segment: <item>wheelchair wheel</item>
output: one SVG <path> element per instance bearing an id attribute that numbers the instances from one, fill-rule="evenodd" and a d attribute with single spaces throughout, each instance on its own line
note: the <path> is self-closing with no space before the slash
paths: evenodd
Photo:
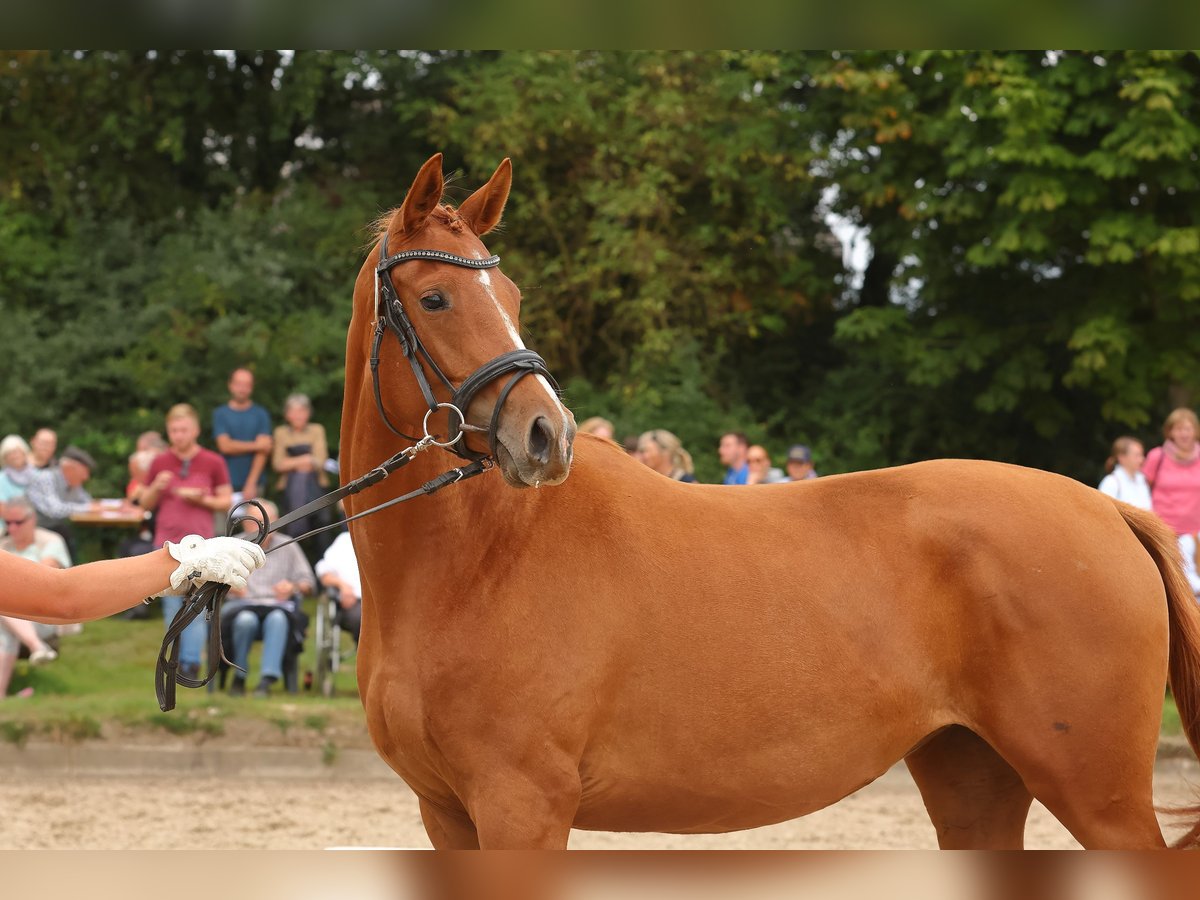
<path id="1" fill-rule="evenodd" d="M 314 678 L 315 689 L 323 696 L 331 698 L 334 694 L 334 676 L 338 667 L 338 649 L 339 630 L 336 626 L 337 600 L 327 596 L 320 596 L 316 613 L 316 658 Z"/>

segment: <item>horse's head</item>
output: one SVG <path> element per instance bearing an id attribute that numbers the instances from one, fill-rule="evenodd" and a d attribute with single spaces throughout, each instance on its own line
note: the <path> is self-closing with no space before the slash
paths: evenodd
<path id="1" fill-rule="evenodd" d="M 518 331 L 521 294 L 515 284 L 502 273 L 480 239 L 499 223 L 511 186 L 511 163 L 505 158 L 488 182 L 455 209 L 441 203 L 443 188 L 440 153 L 423 165 L 401 206 L 383 224 L 379 246 L 363 269 L 377 280 L 375 309 L 410 355 L 406 362 L 390 337 L 385 339 L 383 357 L 401 360 L 380 371 L 392 383 L 381 386 L 387 412 L 407 423 L 421 422 L 432 401 L 456 403 L 468 424 L 463 439 L 468 454 L 493 453 L 506 482 L 517 487 L 558 484 L 568 476 L 576 425 L 571 414 L 560 402 L 540 357 L 525 348 Z"/>

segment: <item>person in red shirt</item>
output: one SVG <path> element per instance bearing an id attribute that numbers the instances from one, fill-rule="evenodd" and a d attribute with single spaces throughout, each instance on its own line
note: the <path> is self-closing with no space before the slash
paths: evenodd
<path id="1" fill-rule="evenodd" d="M 154 543 L 177 542 L 187 535 L 212 538 L 214 529 L 214 513 L 228 512 L 231 504 L 232 488 L 226 464 L 221 455 L 199 446 L 200 422 L 196 410 L 188 404 L 176 404 L 166 415 L 168 449 L 155 458 L 147 474 L 148 484 L 137 494 L 137 502 L 145 509 L 156 511 Z M 198 617 L 184 631 L 180 640 L 180 673 L 188 677 L 196 677 L 200 668 L 201 656 L 207 637 L 207 624 Z M 168 594 L 163 597 L 164 620 L 168 627 L 182 606 L 183 596 Z"/>

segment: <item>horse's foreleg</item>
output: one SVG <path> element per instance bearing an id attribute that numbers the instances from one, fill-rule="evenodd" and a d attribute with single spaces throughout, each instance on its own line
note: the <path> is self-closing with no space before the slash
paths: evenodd
<path id="1" fill-rule="evenodd" d="M 471 792 L 469 804 L 478 833 L 480 847 L 484 849 L 566 849 L 571 827 L 580 803 L 580 785 L 575 771 L 552 776 L 553 768 L 533 773 L 491 770 L 484 782 Z"/>
<path id="2" fill-rule="evenodd" d="M 479 838 L 474 824 L 464 810 L 461 814 L 447 812 L 421 798 L 419 804 L 422 820 L 429 839 L 435 849 L 479 849 Z"/>
<path id="3" fill-rule="evenodd" d="M 920 791 L 942 849 L 1019 849 L 1023 847 L 1024 828 L 1032 798 L 1018 774 L 990 745 L 966 728 L 954 726 L 933 736 L 917 750 L 909 754 L 905 761 Z"/>

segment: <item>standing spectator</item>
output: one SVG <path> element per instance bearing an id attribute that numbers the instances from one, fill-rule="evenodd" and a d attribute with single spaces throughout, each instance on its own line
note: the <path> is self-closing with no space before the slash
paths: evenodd
<path id="1" fill-rule="evenodd" d="M 747 462 L 748 446 L 748 439 L 744 433 L 731 431 L 723 434 L 720 438 L 718 449 L 719 461 L 727 468 L 723 483 L 727 485 L 747 485 L 749 474 L 749 467 Z"/>
<path id="2" fill-rule="evenodd" d="M 1192 409 L 1176 408 L 1167 418 L 1163 425 L 1164 444 L 1149 451 L 1142 470 L 1151 489 L 1152 509 L 1166 524 L 1175 530 L 1185 562 L 1185 570 L 1194 592 L 1200 594 L 1200 579 L 1195 570 L 1196 535 L 1200 528 L 1200 423 Z"/>
<path id="3" fill-rule="evenodd" d="M 49 428 L 40 428 L 30 440 L 31 454 L 31 461 L 35 468 L 43 470 L 53 468 L 57 462 L 55 455 L 58 440 L 56 432 Z"/>
<path id="4" fill-rule="evenodd" d="M 7 534 L 0 542 L 0 552 L 11 553 L 26 559 L 56 568 L 68 568 L 71 563 L 64 541 L 60 535 L 37 526 L 36 512 L 26 498 L 16 497 L 3 504 L 2 511 Z M 44 637 L 55 633 L 55 628 L 23 619 L 0 615 L 0 699 L 6 695 L 21 643 L 29 649 L 31 665 L 37 665 L 57 659 L 57 652 L 45 643 Z M 33 692 L 28 690 L 21 695 L 27 696 Z"/>
<path id="5" fill-rule="evenodd" d="M 89 453 L 70 445 L 62 454 L 58 466 L 48 469 L 38 470 L 27 487 L 26 494 L 37 512 L 40 525 L 62 535 L 72 556 L 77 555 L 70 518 L 73 513 L 90 511 L 98 508 L 98 503 L 92 499 L 83 486 L 96 468 L 96 463 Z"/>
<path id="6" fill-rule="evenodd" d="M 610 441 L 614 440 L 615 428 L 612 422 L 602 417 L 594 416 L 583 421 L 577 429 L 577 433 L 581 433 L 592 434 Z"/>
<path id="7" fill-rule="evenodd" d="M 238 368 L 232 372 L 228 384 L 230 400 L 215 410 L 213 416 L 213 433 L 218 451 L 224 456 L 234 491 L 232 501 L 234 506 L 244 501 L 260 496 L 267 458 L 272 448 L 270 417 L 265 408 L 253 402 L 254 376 L 248 369 Z"/>
<path id="8" fill-rule="evenodd" d="M 320 497 L 329 483 L 324 468 L 328 458 L 325 428 L 321 424 L 311 422 L 311 403 L 308 397 L 300 392 L 289 396 L 284 405 L 285 424 L 277 426 L 273 436 L 272 467 L 280 475 L 276 486 L 283 497 L 281 507 L 284 513 L 289 513 Z M 318 514 L 313 514 L 290 524 L 282 530 L 290 536 L 298 536 L 323 524 L 325 520 Z"/>
<path id="9" fill-rule="evenodd" d="M 149 483 L 138 493 L 137 500 L 144 509 L 155 511 L 155 544 L 161 546 L 165 541 L 180 542 L 185 536 L 194 535 L 210 539 L 213 535 L 213 513 L 229 511 L 232 491 L 227 468 L 221 456 L 200 446 L 197 441 L 200 433 L 199 415 L 189 404 L 177 404 L 168 411 L 166 418 L 168 449 L 156 457 L 148 472 Z M 195 678 L 199 671 L 201 653 L 207 634 L 206 622 L 199 616 L 183 632 L 180 639 L 180 673 Z M 182 607 L 182 593 L 163 595 L 164 622 L 169 626 Z"/>
<path id="10" fill-rule="evenodd" d="M 787 479 L 783 471 L 776 467 L 771 466 L 770 456 L 764 447 L 760 445 L 753 445 L 748 448 L 747 455 L 748 473 L 747 484 L 784 483 Z"/>
<path id="11" fill-rule="evenodd" d="M 286 544 L 267 554 L 264 566 L 251 574 L 244 588 L 231 590 L 229 596 L 234 599 L 226 605 L 221 618 L 231 620 L 233 663 L 241 670 L 235 674 L 230 690 L 232 697 L 245 694 L 245 672 L 252 643 L 261 638 L 263 642 L 259 682 L 254 691 L 254 696 L 267 697 L 274 684 L 283 677 L 283 661 L 294 631 L 303 629 L 296 619 L 301 614 L 298 604 L 301 597 L 312 593 L 314 588 L 313 571 L 299 546 L 295 542 Z M 278 509 L 269 500 L 259 500 L 271 518 L 278 517 Z M 277 534 L 268 534 L 261 546 L 266 553 Z M 249 520 L 246 524 L 248 532 L 257 529 Z"/>
<path id="12" fill-rule="evenodd" d="M 0 441 L 0 463 L 3 467 L 0 471 L 0 503 L 16 497 L 24 495 L 28 485 L 37 470 L 29 463 L 30 447 L 20 435 L 10 434 Z"/>
<path id="13" fill-rule="evenodd" d="M 1164 444 L 1148 452 L 1142 469 L 1150 486 L 1153 511 L 1179 535 L 1196 533 L 1200 528 L 1200 422 L 1192 410 L 1179 407 L 1168 416 L 1163 426 Z"/>
<path id="14" fill-rule="evenodd" d="M 361 577 L 351 537 L 348 531 L 343 531 L 336 538 L 316 565 L 316 573 L 321 583 L 325 588 L 335 591 L 340 608 L 336 620 L 339 627 L 351 634 L 357 646 L 361 624 Z"/>
<path id="15" fill-rule="evenodd" d="M 1133 437 L 1123 436 L 1116 439 L 1113 444 L 1111 454 L 1106 463 L 1106 475 L 1099 484 L 1100 491 L 1114 498 L 1146 510 L 1152 509 L 1151 492 L 1146 478 L 1141 469 L 1145 456 L 1142 443 Z"/>
<path id="16" fill-rule="evenodd" d="M 693 460 L 690 455 L 683 447 L 678 437 L 671 432 L 663 429 L 655 429 L 641 434 L 638 443 L 638 455 L 642 462 L 648 467 L 677 481 L 688 483 L 695 483 Z"/>
<path id="17" fill-rule="evenodd" d="M 127 499 L 133 499 L 148 482 L 148 475 L 150 466 L 155 458 L 162 452 L 167 449 L 167 444 L 158 431 L 147 431 L 138 436 L 134 452 L 129 456 L 128 461 L 130 479 L 125 491 Z"/>
<path id="18" fill-rule="evenodd" d="M 802 444 L 795 444 L 790 447 L 788 453 L 785 464 L 786 468 L 787 480 L 792 482 L 816 478 L 818 474 L 813 466 L 811 452 L 807 446 Z"/>

